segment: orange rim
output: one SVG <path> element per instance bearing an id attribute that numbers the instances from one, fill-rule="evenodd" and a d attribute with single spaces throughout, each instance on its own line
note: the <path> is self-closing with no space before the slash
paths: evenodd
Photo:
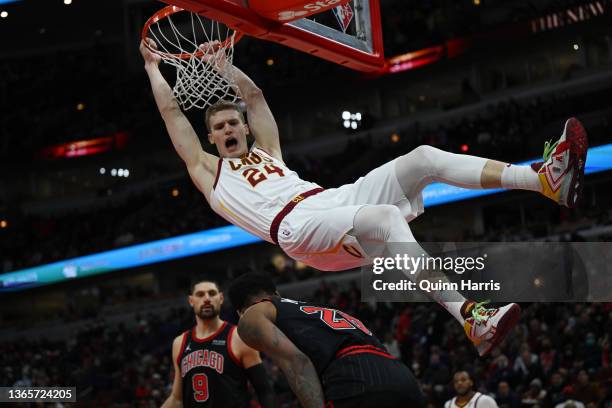
<path id="1" fill-rule="evenodd" d="M 151 25 L 155 24 L 161 20 L 171 15 L 185 10 L 176 6 L 167 6 L 157 12 L 146 21 L 141 34 L 141 38 L 147 48 L 151 51 L 159 55 L 183 59 L 188 59 L 192 57 L 202 57 L 205 51 L 199 50 L 193 54 L 189 53 L 178 53 L 178 54 L 163 52 L 149 46 L 148 42 L 146 41 Z M 233 44 L 237 43 L 242 37 L 243 33 L 232 29 L 233 34 L 220 44 L 219 47 L 227 48 L 231 45 L 233 36 Z"/>

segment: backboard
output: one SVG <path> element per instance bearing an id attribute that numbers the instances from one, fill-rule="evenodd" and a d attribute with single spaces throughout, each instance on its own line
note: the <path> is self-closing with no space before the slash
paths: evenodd
<path id="1" fill-rule="evenodd" d="M 373 73 L 383 71 L 385 64 L 383 46 L 379 0 L 236 0 L 162 0 L 165 2 L 199 14 L 222 23 L 231 28 L 247 35 L 278 43 L 359 71 Z"/>

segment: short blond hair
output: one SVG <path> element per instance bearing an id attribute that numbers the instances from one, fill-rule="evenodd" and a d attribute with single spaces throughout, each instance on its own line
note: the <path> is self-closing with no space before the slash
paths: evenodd
<path id="1" fill-rule="evenodd" d="M 224 100 L 220 100 L 207 108 L 205 115 L 205 120 L 207 129 L 210 133 L 211 128 L 210 127 L 210 120 L 211 116 L 218 112 L 226 110 L 233 110 L 239 113 L 241 121 L 245 123 L 244 115 L 239 105 L 233 102 Z"/>

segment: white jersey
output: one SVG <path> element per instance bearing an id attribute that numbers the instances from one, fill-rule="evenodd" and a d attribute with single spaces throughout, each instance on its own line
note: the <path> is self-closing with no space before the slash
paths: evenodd
<path id="1" fill-rule="evenodd" d="M 457 397 L 455 397 L 445 403 L 444 408 L 498 408 L 498 406 L 494 399 L 487 395 L 483 394 L 479 392 L 476 392 L 467 404 L 462 406 L 457 405 L 456 402 Z"/>
<path id="2" fill-rule="evenodd" d="M 220 158 L 215 182 L 210 197 L 210 205 L 215 212 L 228 221 L 269 242 L 273 242 L 270 236 L 270 229 L 272 222 L 279 212 L 293 199 L 300 194 L 321 187 L 316 184 L 302 180 L 295 172 L 291 170 L 281 161 L 273 157 L 261 149 L 254 146 L 248 154 L 241 158 Z"/>

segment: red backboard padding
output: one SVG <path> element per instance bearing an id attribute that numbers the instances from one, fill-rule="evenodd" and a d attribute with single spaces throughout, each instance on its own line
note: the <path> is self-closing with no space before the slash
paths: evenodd
<path id="1" fill-rule="evenodd" d="M 351 0 L 249 0 L 249 8 L 261 16 L 271 20 L 278 21 L 283 23 L 288 22 L 326 11 L 332 8 L 348 3 Z"/>
<path id="2" fill-rule="evenodd" d="M 381 72 L 385 66 L 379 5 L 379 0 L 369 0 L 373 38 L 373 49 L 370 53 L 353 48 L 332 40 L 284 23 L 264 17 L 243 5 L 243 0 L 162 0 L 165 2 L 202 15 L 220 22 L 247 35 L 278 43 L 359 71 L 373 73 Z M 269 2 L 278 4 L 283 3 L 300 4 L 304 5 L 305 1 L 289 0 L 249 0 L 249 6 L 258 2 L 262 4 Z M 328 9 L 348 2 L 348 0 L 342 0 L 337 3 L 330 4 Z M 314 9 L 312 15 L 322 11 Z M 319 0 L 323 2 L 329 2 L 333 0 Z"/>

